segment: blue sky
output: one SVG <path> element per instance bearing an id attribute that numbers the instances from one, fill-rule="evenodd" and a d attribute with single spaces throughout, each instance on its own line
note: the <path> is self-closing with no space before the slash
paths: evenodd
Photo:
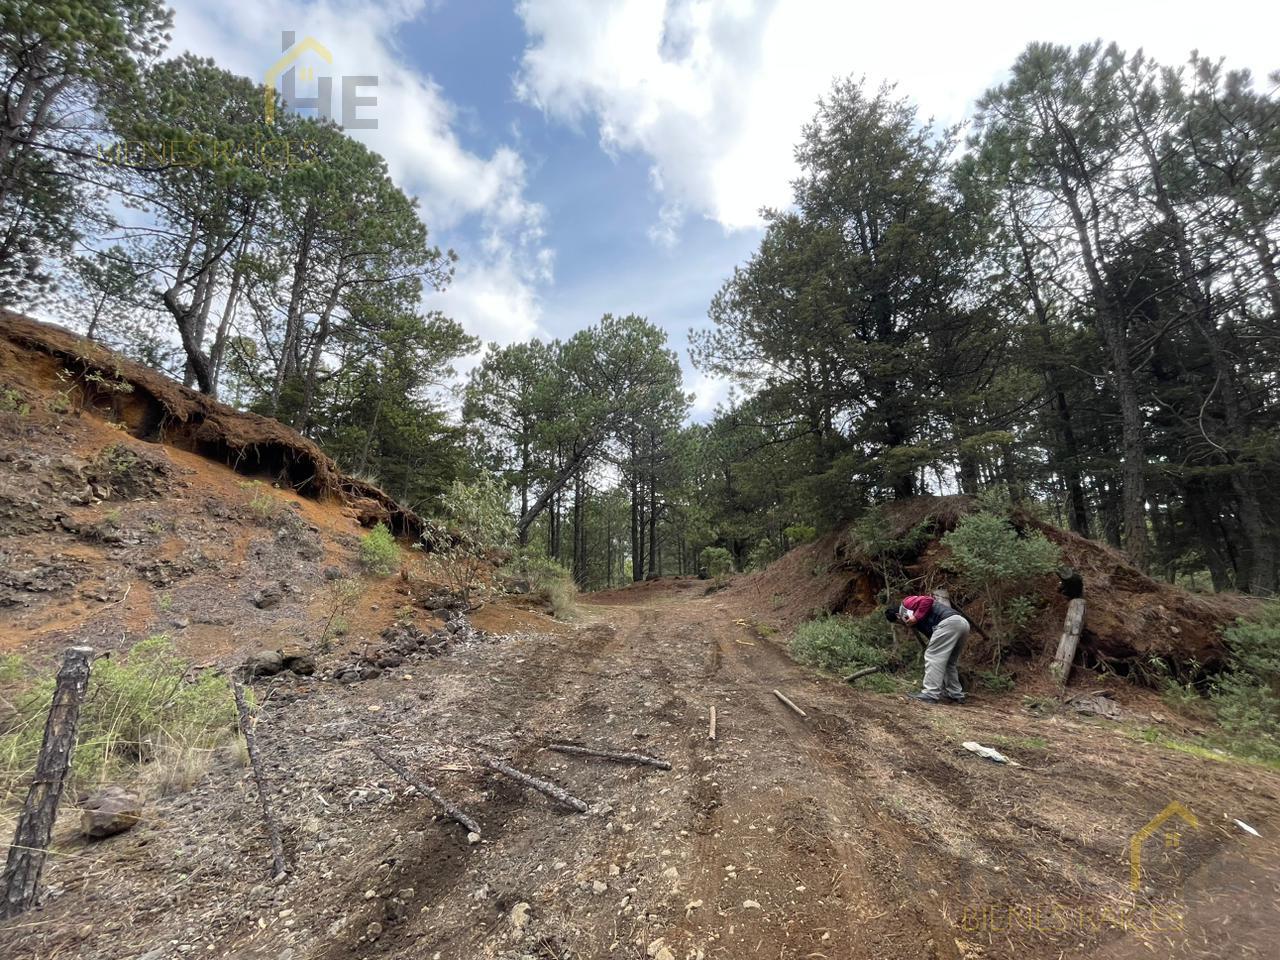
<path id="1" fill-rule="evenodd" d="M 759 208 L 787 203 L 792 147 L 817 98 L 837 75 L 864 75 L 870 83 L 888 81 L 942 122 L 959 122 L 1029 40 L 1080 43 L 1101 35 L 1170 63 L 1181 63 L 1193 47 L 1263 73 L 1280 67 L 1273 45 L 1280 19 L 1272 3 L 1237 2 L 1230 15 L 1207 16 L 1203 2 L 1130 3 L 1088 0 L 1053 7 L 989 0 L 964 4 L 887 4 L 844 0 L 398 0 L 286 0 L 268 5 L 252 0 L 177 0 L 173 53 L 189 49 L 243 74 L 260 78 L 279 54 L 281 30 L 314 37 L 333 52 L 332 73 L 378 75 L 377 130 L 352 133 L 386 156 L 397 183 L 417 197 L 436 242 L 456 249 L 461 258 L 454 286 L 429 300 L 486 341 L 568 335 L 607 312 L 643 314 L 664 327 L 681 356 L 697 419 L 707 416 L 726 388 L 693 372 L 685 351 L 689 328 L 705 326 L 709 298 L 760 241 Z"/>

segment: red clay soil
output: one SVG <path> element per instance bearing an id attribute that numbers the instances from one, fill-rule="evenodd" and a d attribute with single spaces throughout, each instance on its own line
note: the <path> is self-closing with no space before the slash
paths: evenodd
<path id="1" fill-rule="evenodd" d="M 236 410 L 68 330 L 0 309 L 0 367 L 11 386 L 63 393 L 66 404 L 78 410 L 90 407 L 118 424 L 131 435 L 199 453 L 250 475 L 271 475 L 275 481 L 312 498 L 336 500 L 358 508 L 365 526 L 384 519 L 399 533 L 417 534 L 421 528 L 420 518 L 373 485 L 342 474 L 333 461 L 312 442 L 274 419 Z M 129 385 L 127 392 L 112 387 L 121 383 Z"/>

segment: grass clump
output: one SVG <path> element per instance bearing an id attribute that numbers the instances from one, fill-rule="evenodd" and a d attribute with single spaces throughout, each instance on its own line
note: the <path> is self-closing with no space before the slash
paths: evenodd
<path id="1" fill-rule="evenodd" d="M 240 481 L 237 486 L 246 491 L 253 491 L 247 505 L 250 511 L 258 522 L 264 524 L 270 524 L 275 520 L 282 510 L 282 502 L 271 493 L 271 489 L 259 480 Z"/>
<path id="2" fill-rule="evenodd" d="M 802 663 L 832 672 L 843 673 L 864 667 L 888 665 L 892 659 L 891 651 L 884 644 L 889 639 L 888 628 L 882 615 L 859 618 L 832 616 L 806 622 L 798 627 L 790 645 L 792 655 Z"/>
<path id="3" fill-rule="evenodd" d="M 378 576 L 389 576 L 398 568 L 400 561 L 400 552 L 398 544 L 387 526 L 379 521 L 361 541 L 359 552 L 359 563 L 366 572 Z"/>
<path id="4" fill-rule="evenodd" d="M 189 680 L 190 663 L 178 655 L 170 638 L 161 634 L 135 644 L 121 659 L 99 659 L 94 665 L 80 718 L 72 772 L 73 792 L 118 779 L 130 779 L 140 766 L 162 792 L 188 788 L 202 775 L 213 752 L 234 735 L 236 713 L 226 677 L 207 671 Z M 55 673 L 51 670 L 23 682 L 10 703 L 12 715 L 0 740 L 0 794 L 11 799 L 27 787 L 42 740 L 45 722 L 55 686 Z M 6 677 L 20 672 L 11 666 Z"/>

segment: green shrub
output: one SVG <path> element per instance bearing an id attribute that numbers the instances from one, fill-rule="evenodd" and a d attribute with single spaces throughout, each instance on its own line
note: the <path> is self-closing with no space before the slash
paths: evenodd
<path id="1" fill-rule="evenodd" d="M 810 542 L 816 539 L 817 532 L 815 527 L 803 524 L 795 524 L 784 528 L 783 532 L 788 542 L 794 546 Z"/>
<path id="2" fill-rule="evenodd" d="M 483 475 L 470 484 L 455 480 L 442 499 L 444 522 L 428 522 L 422 540 L 442 562 L 444 574 L 457 594 L 469 602 L 472 591 L 491 586 L 487 576 L 494 553 L 507 549 L 515 535 L 515 526 L 511 515 L 509 489 L 491 476 Z"/>
<path id="3" fill-rule="evenodd" d="M 80 717 L 73 766 L 73 791 L 128 774 L 130 766 L 144 764 L 167 768 L 159 778 L 161 785 L 185 783 L 214 749 L 231 737 L 237 716 L 226 678 L 209 670 L 188 681 L 190 664 L 177 654 L 169 637 L 159 634 L 137 644 L 121 659 L 100 659 L 93 664 L 90 683 Z M 14 701 L 15 718 L 7 733 L 0 738 L 0 791 L 11 796 L 25 788 L 35 764 L 55 683 L 53 670 L 38 676 Z"/>
<path id="4" fill-rule="evenodd" d="M 396 540 L 384 523 L 380 522 L 360 541 L 359 560 L 363 570 L 378 576 L 388 576 L 400 566 L 400 552 Z"/>
<path id="5" fill-rule="evenodd" d="M 746 565 L 746 569 L 750 571 L 762 570 L 780 557 L 780 550 L 772 539 L 766 537 L 760 539 L 748 554 Z"/>
<path id="6" fill-rule="evenodd" d="M 1035 579 L 1056 570 L 1061 561 L 1061 550 L 1039 532 L 1018 532 L 1006 518 L 995 513 L 979 512 L 963 517 L 954 530 L 944 536 L 942 542 L 951 552 L 945 566 L 959 575 L 960 587 L 967 595 L 982 597 L 991 628 L 989 632 L 998 645 L 994 653 L 998 659 L 1003 647 L 1022 638 L 1037 609 L 1035 598 L 1029 591 Z"/>
<path id="7" fill-rule="evenodd" d="M 954 530 L 944 536 L 941 542 L 952 551 L 948 566 L 960 574 L 966 586 L 979 586 L 993 582 L 1001 584 L 1023 586 L 1034 578 L 1054 571 L 1061 561 L 1061 550 L 1039 532 L 1031 532 L 1020 535 L 1006 519 L 990 513 L 974 513 L 961 519 Z"/>
<path id="8" fill-rule="evenodd" d="M 30 413 L 30 406 L 23 395 L 18 391 L 11 388 L 4 388 L 0 393 L 0 412 L 13 413 L 24 417 Z"/>
<path id="9" fill-rule="evenodd" d="M 832 616 L 806 622 L 799 626 L 791 642 L 791 654 L 800 662 L 834 672 L 846 672 L 867 666 L 884 666 L 891 661 L 891 652 L 884 644 L 891 639 L 890 629 L 883 616 L 872 615 L 864 618 Z"/>
<path id="10" fill-rule="evenodd" d="M 879 559 L 883 563 L 886 559 L 913 560 L 928 543 L 933 534 L 935 523 L 933 517 L 927 517 L 900 535 L 894 535 L 893 524 L 887 512 L 881 506 L 870 510 L 851 525 L 850 534 L 855 543 L 867 556 Z"/>
<path id="11" fill-rule="evenodd" d="M 1265 605 L 1254 617 L 1238 619 L 1235 624 L 1224 631 L 1229 650 L 1228 668 L 1212 684 L 1209 700 L 1233 752 L 1265 760 L 1280 760 L 1280 658 L 1280 600 Z"/>
<path id="12" fill-rule="evenodd" d="M 734 573 L 733 557 L 729 550 L 716 546 L 707 546 L 700 552 L 700 566 L 706 570 L 709 576 L 717 578 Z"/>
<path id="13" fill-rule="evenodd" d="M 551 606 L 553 616 L 563 620 L 573 619 L 577 613 L 577 587 L 572 578 L 570 571 L 554 560 L 527 548 L 514 554 L 500 571 L 507 576 L 524 580 L 529 583 L 531 593 L 540 597 Z"/>

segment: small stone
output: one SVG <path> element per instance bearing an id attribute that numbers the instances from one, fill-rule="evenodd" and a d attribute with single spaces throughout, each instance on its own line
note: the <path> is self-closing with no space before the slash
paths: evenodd
<path id="1" fill-rule="evenodd" d="M 374 921 L 367 925 L 365 936 L 371 941 L 377 940 L 380 936 L 383 930 L 381 923 Z"/>
<path id="2" fill-rule="evenodd" d="M 303 676 L 309 676 L 317 670 L 314 658 L 309 649 L 298 644 L 288 644 L 281 647 L 277 652 L 280 656 L 283 668 Z"/>
<path id="3" fill-rule="evenodd" d="M 510 913 L 509 918 L 512 925 L 518 933 L 524 932 L 530 920 L 530 914 L 531 906 L 526 902 L 520 902 L 513 907 Z"/>
<path id="4" fill-rule="evenodd" d="M 280 673 L 284 668 L 284 659 L 278 651 L 270 650 L 263 650 L 251 654 L 245 661 L 242 669 L 245 676 L 249 678 L 270 676 Z"/>
<path id="5" fill-rule="evenodd" d="M 481 837 L 480 833 L 470 832 L 467 835 L 467 842 L 472 845 L 477 844 L 481 841 Z"/>
<path id="6" fill-rule="evenodd" d="M 608 889 L 607 883 L 599 880 L 594 880 L 591 885 L 593 894 L 598 895 L 605 893 Z"/>
<path id="7" fill-rule="evenodd" d="M 762 909 L 761 905 L 756 901 L 748 899 L 743 901 L 742 906 L 745 909 L 754 909 L 758 910 Z"/>
<path id="8" fill-rule="evenodd" d="M 281 604 L 285 594 L 283 586 L 279 585 L 272 585 L 263 588 L 256 593 L 252 599 L 253 604 L 260 609 L 271 609 Z"/>

